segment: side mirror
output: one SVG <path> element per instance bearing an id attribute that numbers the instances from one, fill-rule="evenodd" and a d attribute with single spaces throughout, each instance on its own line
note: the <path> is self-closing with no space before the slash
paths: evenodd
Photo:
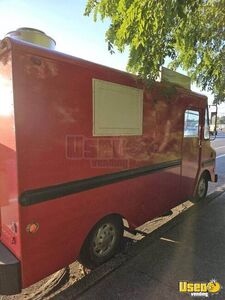
<path id="1" fill-rule="evenodd" d="M 209 135 L 210 138 L 210 141 L 214 141 L 215 140 L 217 135 L 217 131 L 216 130 L 214 131 L 210 131 L 209 133 L 210 137 Z"/>
<path id="2" fill-rule="evenodd" d="M 217 135 L 217 104 L 215 105 L 209 105 L 209 109 L 211 114 L 210 115 L 210 121 L 209 119 L 210 127 L 209 125 L 210 129 L 210 139 L 211 141 L 215 140 L 215 139 Z M 213 110 L 215 111 L 212 111 Z"/>

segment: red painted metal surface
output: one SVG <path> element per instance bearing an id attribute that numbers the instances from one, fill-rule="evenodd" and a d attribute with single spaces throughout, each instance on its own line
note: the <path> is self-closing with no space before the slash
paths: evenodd
<path id="1" fill-rule="evenodd" d="M 15 126 L 13 104 L 12 68 L 12 60 L 10 52 L 8 52 L 1 56 L 0 61 L 0 136 L 0 241 L 4 243 L 19 259 L 21 256 L 19 226 L 18 199 L 17 174 L 16 146 L 15 135 Z"/>
<path id="2" fill-rule="evenodd" d="M 15 122 L 13 116 L 6 120 L 0 117 L 1 135 L 6 139 L 11 136 L 9 144 L 4 139 L 0 140 L 2 178 L 12 178 L 6 191 L 1 193 L 1 226 L 9 228 L 12 221 L 18 224 L 21 242 L 13 246 L 7 242 L 6 233 L 2 230 L 1 240 L 21 259 L 23 287 L 26 287 L 70 263 L 77 258 L 84 239 L 97 221 L 106 215 L 116 213 L 126 218 L 131 226 L 135 227 L 173 207 L 193 194 L 197 179 L 201 173 L 201 156 L 206 160 L 210 158 L 212 150 L 208 141 L 201 144 L 204 149 L 200 155 L 201 150 L 195 142 L 190 140 L 188 146 L 183 139 L 184 112 L 187 108 L 196 107 L 203 115 L 207 102 L 205 97 L 178 88 L 171 98 L 167 93 L 169 87 L 157 84 L 149 91 L 132 75 L 55 52 L 26 44 L 22 42 L 10 40 L 12 58 Z M 144 89 L 143 136 L 103 137 L 92 137 L 92 82 L 93 78 Z M 18 215 L 18 196 L 25 191 L 116 172 L 170 161 L 183 159 L 182 165 L 161 171 L 56 199 L 25 207 L 19 206 L 19 218 Z M 34 222 L 39 223 L 39 230 L 34 234 L 26 232 L 27 225 Z M 12 156 L 7 171 L 5 165 L 9 158 L 3 159 L 2 152 Z M 15 133 L 7 131 L 15 125 L 16 131 L 16 148 L 15 145 Z M 11 204 L 9 200 L 11 191 L 16 202 Z M 204 123 L 203 116 L 201 118 L 201 127 Z M 215 173 L 211 167 L 212 178 Z M 184 194 L 182 189 L 188 186 Z"/>

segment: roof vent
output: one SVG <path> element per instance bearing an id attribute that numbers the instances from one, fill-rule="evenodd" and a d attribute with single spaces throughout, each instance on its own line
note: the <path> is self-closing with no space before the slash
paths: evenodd
<path id="1" fill-rule="evenodd" d="M 56 43 L 54 39 L 48 36 L 42 31 L 32 28 L 22 27 L 24 28 L 20 28 L 15 31 L 8 32 L 6 36 L 15 38 L 19 40 L 27 41 L 27 42 L 31 43 L 47 48 L 51 49 L 55 49 Z"/>

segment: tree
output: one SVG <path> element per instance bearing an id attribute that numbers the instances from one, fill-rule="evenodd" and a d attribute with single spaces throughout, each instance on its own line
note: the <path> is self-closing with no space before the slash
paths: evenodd
<path id="1" fill-rule="evenodd" d="M 225 124 L 225 116 L 221 116 L 223 117 L 218 117 L 218 122 L 217 120 L 218 124 Z"/>
<path id="2" fill-rule="evenodd" d="M 115 46 L 122 53 L 126 47 L 129 47 L 129 58 L 127 68 L 128 71 L 135 73 L 148 80 L 154 80 L 158 75 L 160 67 L 165 63 L 165 59 L 169 58 L 171 62 L 169 67 L 175 70 L 179 67 L 187 71 L 192 80 L 205 90 L 211 91 L 215 95 L 215 99 L 218 103 L 225 100 L 225 0 L 88 0 L 85 11 L 85 15 L 89 15 L 93 13 L 95 22 L 99 15 L 102 20 L 106 19 L 110 19 L 110 25 L 106 33 L 106 39 L 108 43 L 108 49 L 112 54 Z"/>

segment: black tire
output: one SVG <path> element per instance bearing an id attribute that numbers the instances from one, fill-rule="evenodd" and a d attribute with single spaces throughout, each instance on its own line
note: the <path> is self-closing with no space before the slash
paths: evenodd
<path id="1" fill-rule="evenodd" d="M 122 219 L 118 216 L 111 215 L 104 218 L 97 223 L 91 231 L 85 241 L 82 247 L 79 260 L 84 266 L 90 269 L 93 269 L 105 262 L 115 255 L 120 248 L 123 235 L 123 223 Z"/>
<path id="2" fill-rule="evenodd" d="M 198 183 L 195 195 L 193 199 L 194 204 L 195 203 L 198 202 L 202 200 L 206 197 L 208 189 L 208 179 L 206 175 L 206 174 L 203 173 L 200 178 L 198 182 Z"/>

